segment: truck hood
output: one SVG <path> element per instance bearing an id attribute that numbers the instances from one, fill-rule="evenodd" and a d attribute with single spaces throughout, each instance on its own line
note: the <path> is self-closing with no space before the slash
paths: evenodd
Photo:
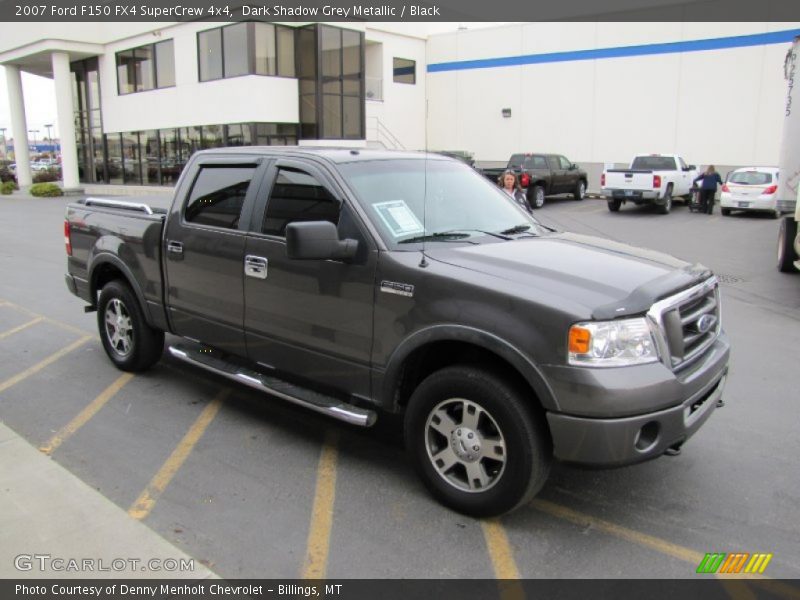
<path id="1" fill-rule="evenodd" d="M 654 302 L 710 277 L 712 272 L 700 264 L 693 265 L 666 254 L 595 237 L 571 233 L 558 233 L 535 237 L 522 237 L 511 241 L 456 247 L 443 244 L 432 244 L 425 250 L 430 259 L 477 272 L 563 298 L 566 304 L 578 304 L 587 308 L 595 319 L 606 319 L 646 312 Z"/>

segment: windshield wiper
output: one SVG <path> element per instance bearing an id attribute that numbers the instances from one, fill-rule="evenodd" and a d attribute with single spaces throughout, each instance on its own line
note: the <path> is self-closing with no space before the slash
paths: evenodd
<path id="1" fill-rule="evenodd" d="M 516 234 L 523 233 L 527 231 L 532 227 L 528 224 L 520 224 L 504 230 L 499 233 L 505 235 L 511 235 Z"/>
<path id="2" fill-rule="evenodd" d="M 462 231 L 454 231 L 435 232 L 430 234 L 417 236 L 398 241 L 399 244 L 420 242 L 425 241 L 459 241 L 469 237 L 471 235 Z"/>

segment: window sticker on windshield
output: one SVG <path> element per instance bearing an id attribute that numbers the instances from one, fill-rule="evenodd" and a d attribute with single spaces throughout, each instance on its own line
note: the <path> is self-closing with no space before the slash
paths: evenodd
<path id="1" fill-rule="evenodd" d="M 402 199 L 378 203 L 373 205 L 381 219 L 395 238 L 411 234 L 420 234 L 424 232 L 424 227 L 415 215 Z"/>

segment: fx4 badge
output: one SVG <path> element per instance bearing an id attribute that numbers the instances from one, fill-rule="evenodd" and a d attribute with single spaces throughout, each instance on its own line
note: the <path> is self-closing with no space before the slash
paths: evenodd
<path id="1" fill-rule="evenodd" d="M 399 295 L 407 297 L 413 297 L 414 293 L 414 285 L 388 281 L 383 280 L 380 285 L 380 291 L 382 292 Z"/>

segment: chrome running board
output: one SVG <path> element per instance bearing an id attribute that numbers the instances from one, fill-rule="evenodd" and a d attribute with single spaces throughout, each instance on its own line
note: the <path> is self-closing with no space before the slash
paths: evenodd
<path id="1" fill-rule="evenodd" d="M 279 397 L 293 403 L 344 422 L 364 427 L 371 427 L 378 417 L 374 411 L 357 407 L 332 397 L 312 391 L 271 376 L 241 366 L 184 344 L 176 344 L 168 348 L 170 354 L 179 360 L 194 365 L 250 387 Z"/>

